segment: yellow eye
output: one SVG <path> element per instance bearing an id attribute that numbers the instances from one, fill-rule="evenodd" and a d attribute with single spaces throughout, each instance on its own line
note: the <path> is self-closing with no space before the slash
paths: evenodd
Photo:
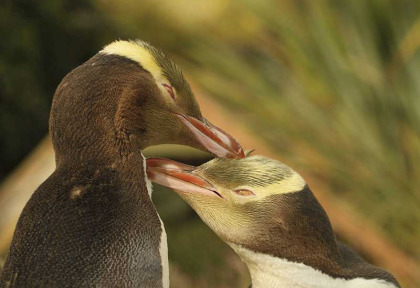
<path id="1" fill-rule="evenodd" d="M 169 95 L 174 101 L 175 99 L 175 95 L 174 91 L 173 86 L 170 85 L 165 83 L 161 83 L 161 84 L 165 89 Z"/>
<path id="2" fill-rule="evenodd" d="M 234 190 L 234 191 L 237 195 L 246 196 L 252 196 L 256 194 L 250 190 L 246 189 L 236 189 L 238 190 Z"/>

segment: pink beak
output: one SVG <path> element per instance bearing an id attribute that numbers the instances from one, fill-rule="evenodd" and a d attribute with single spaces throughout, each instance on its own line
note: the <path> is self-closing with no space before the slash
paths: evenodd
<path id="1" fill-rule="evenodd" d="M 167 159 L 159 158 L 150 158 L 146 160 L 147 174 L 149 179 L 154 182 L 167 187 L 184 192 L 197 193 L 223 198 L 217 191 L 215 187 L 200 177 L 193 173 L 195 167 Z"/>
<path id="2" fill-rule="evenodd" d="M 244 151 L 238 141 L 226 132 L 215 126 L 206 120 L 205 119 L 205 123 L 195 118 L 181 114 L 175 113 L 175 114 L 189 130 L 193 133 L 196 138 L 209 152 L 213 154 L 217 157 L 230 158 L 235 158 L 237 159 L 245 157 Z"/>

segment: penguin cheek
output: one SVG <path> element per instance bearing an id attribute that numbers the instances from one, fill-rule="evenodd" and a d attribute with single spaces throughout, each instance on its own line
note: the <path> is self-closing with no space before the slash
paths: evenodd
<path id="1" fill-rule="evenodd" d="M 207 222 L 208 226 L 223 240 L 226 242 L 241 244 L 246 242 L 247 237 L 253 233 L 252 230 L 253 225 L 251 219 L 236 206 L 234 205 L 226 205 L 213 208 L 209 216 L 209 220 Z"/>
<path id="2" fill-rule="evenodd" d="M 233 222 L 229 214 L 229 209 L 226 204 L 226 201 L 220 198 L 203 195 L 194 193 L 186 192 L 176 191 L 191 207 L 199 216 L 216 234 L 223 239 L 229 229 L 234 228 L 232 224 Z"/>

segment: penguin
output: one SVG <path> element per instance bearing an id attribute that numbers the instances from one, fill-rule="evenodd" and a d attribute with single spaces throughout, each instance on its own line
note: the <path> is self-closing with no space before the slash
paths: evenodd
<path id="1" fill-rule="evenodd" d="M 234 138 L 205 119 L 202 115 L 189 85 L 178 66 L 163 53 L 144 41 L 117 41 L 110 44 L 86 62 L 66 75 L 56 90 L 51 107 L 49 128 L 56 156 L 56 170 L 34 193 L 23 210 L 18 222 L 0 280 L 0 287 L 169 287 L 167 243 L 164 227 L 151 200 L 151 186 L 146 176 L 144 157 L 141 150 L 151 145 L 170 143 L 182 144 L 208 151 L 219 157 L 243 158 L 243 150 Z"/>
<path id="2" fill-rule="evenodd" d="M 254 288 L 286 287 L 353 288 L 391 288 L 400 287 L 395 278 L 384 270 L 368 263 L 348 247 L 336 240 L 328 216 L 302 177 L 296 172 L 281 162 L 261 156 L 249 156 L 241 159 L 227 159 L 217 158 L 197 167 L 191 166 L 166 159 L 154 158 L 147 159 L 147 176 L 154 182 L 173 189 L 184 200 L 188 203 L 211 229 L 238 254 L 248 267 Z"/>

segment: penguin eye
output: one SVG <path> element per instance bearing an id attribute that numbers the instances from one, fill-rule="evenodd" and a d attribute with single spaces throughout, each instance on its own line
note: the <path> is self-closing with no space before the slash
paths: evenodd
<path id="1" fill-rule="evenodd" d="M 256 194 L 250 190 L 246 189 L 236 189 L 238 190 L 234 190 L 232 191 L 238 195 L 243 196 L 253 196 Z"/>
<path id="2" fill-rule="evenodd" d="M 174 100 L 175 100 L 175 93 L 173 87 L 170 85 L 165 83 L 161 83 L 161 84 L 168 93 L 170 97 Z"/>

